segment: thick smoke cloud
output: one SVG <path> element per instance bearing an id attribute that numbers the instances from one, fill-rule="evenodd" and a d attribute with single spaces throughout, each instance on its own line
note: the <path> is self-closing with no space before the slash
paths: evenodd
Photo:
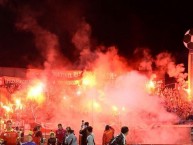
<path id="1" fill-rule="evenodd" d="M 175 60 L 174 59 L 171 55 L 171 54 L 164 52 L 165 53 L 161 53 L 157 55 L 155 63 L 159 70 L 160 71 L 164 73 L 166 73 L 171 77 L 175 78 L 177 82 L 178 82 L 180 86 L 184 86 L 184 88 L 187 84 L 186 85 L 187 73 L 185 73 L 185 68 L 183 64 L 175 64 Z"/>
<path id="2" fill-rule="evenodd" d="M 91 26 L 87 23 L 85 21 L 81 21 L 83 22 L 80 22 L 80 25 L 78 29 L 74 35 L 72 39 L 72 41 L 78 50 L 89 49 L 90 49 L 91 45 L 90 42 L 91 44 L 90 40 L 91 32 Z"/>
<path id="3" fill-rule="evenodd" d="M 66 58 L 64 59 L 60 53 L 60 46 L 58 41 L 58 37 L 54 34 L 43 28 L 39 25 L 34 17 L 29 15 L 24 15 L 21 17 L 21 21 L 16 24 L 17 27 L 22 30 L 31 32 L 34 34 L 35 40 L 35 44 L 39 51 L 40 51 L 41 55 L 45 60 L 44 65 L 44 67 L 49 69 L 52 68 L 56 67 L 60 67 L 61 64 L 58 64 L 62 62 L 63 64 L 63 65 L 68 62 Z"/>
<path id="4" fill-rule="evenodd" d="M 34 79 L 35 82 L 14 95 L 18 96 L 27 92 L 28 92 L 29 88 L 39 81 L 45 83 L 45 95 L 47 98 L 44 103 L 38 104 L 34 101 L 29 102 L 30 107 L 25 108 L 31 111 L 33 116 L 31 116 L 37 123 L 41 123 L 45 128 L 46 124 L 50 128 L 56 128 L 58 123 L 62 123 L 64 127 L 71 126 L 75 131 L 77 136 L 82 120 L 89 121 L 94 128 L 94 132 L 97 144 L 101 142 L 102 135 L 105 125 L 108 124 L 112 125 L 116 130 L 116 134 L 118 134 L 122 125 L 126 125 L 131 129 L 128 138 L 128 143 L 180 143 L 187 137 L 188 133 L 187 129 L 178 129 L 171 127 L 162 127 L 176 123 L 180 119 L 174 114 L 167 112 L 163 106 L 162 100 L 157 96 L 149 95 L 145 86 L 149 79 L 146 75 L 142 75 L 139 70 L 147 71 L 150 75 L 154 70 L 162 74 L 168 73 L 172 77 L 176 78 L 178 82 L 183 82 L 186 77 L 184 73 L 184 66 L 181 64 L 176 65 L 172 55 L 166 52 L 161 53 L 154 57 L 153 57 L 148 49 L 142 49 L 142 57 L 136 61 L 140 63 L 128 63 L 126 59 L 118 55 L 118 49 L 114 46 L 108 48 L 104 46 L 105 52 L 93 47 L 91 39 L 91 26 L 84 20 L 79 19 L 73 28 L 68 25 L 68 31 L 71 30 L 71 41 L 75 47 L 75 51 L 79 53 L 78 64 L 73 68 L 84 69 L 82 83 L 75 86 L 68 86 L 63 82 L 67 81 L 51 77 L 47 71 L 54 69 L 58 70 L 62 68 L 65 69 L 70 68 L 68 59 L 61 55 L 61 45 L 57 35 L 39 24 L 36 16 L 34 16 L 34 11 L 27 10 L 19 13 L 18 21 L 16 27 L 21 30 L 31 32 L 34 36 L 35 44 L 41 55 L 44 60 L 44 68 L 45 70 L 39 78 L 36 76 L 30 76 L 30 79 Z M 87 76 L 89 80 L 85 85 L 83 81 Z M 139 50 L 138 50 L 133 54 L 137 55 Z M 69 63 L 74 65 L 74 62 Z M 69 24 L 71 22 L 65 22 Z"/>
<path id="5" fill-rule="evenodd" d="M 160 78 L 162 77 L 163 78 L 166 73 L 167 73 L 169 77 L 174 78 L 175 78 L 179 86 L 184 86 L 182 87 L 187 88 L 187 81 L 186 83 L 187 78 L 187 74 L 185 71 L 185 69 L 184 64 L 176 64 L 175 61 L 174 57 L 168 52 L 162 52 L 157 55 L 154 58 L 151 54 L 150 50 L 146 48 L 147 49 L 136 49 L 134 53 L 134 54 L 138 56 L 137 58 L 138 64 L 137 62 L 138 70 L 148 72 L 148 76 L 151 76 L 153 72 L 155 72 L 159 74 Z M 136 66 L 136 63 L 135 64 Z"/>
<path id="6" fill-rule="evenodd" d="M 91 43 L 91 28 L 90 24 L 88 24 L 85 20 L 81 20 L 81 21 L 77 23 L 79 23 L 79 27 L 77 27 L 77 29 L 72 38 L 72 43 L 73 43 L 75 47 L 77 52 L 79 53 L 79 57 L 77 65 L 75 65 L 75 68 L 80 69 L 86 69 L 88 70 L 92 68 L 92 64 L 97 57 L 98 57 L 96 51 L 92 51 L 91 47 L 92 48 L 93 47 Z"/>

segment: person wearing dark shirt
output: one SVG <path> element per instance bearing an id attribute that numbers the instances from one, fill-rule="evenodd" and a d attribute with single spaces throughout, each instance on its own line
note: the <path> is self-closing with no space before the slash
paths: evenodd
<path id="1" fill-rule="evenodd" d="M 89 126 L 89 122 L 85 122 L 84 125 L 84 127 L 80 130 L 79 134 L 80 133 L 82 137 L 81 138 L 81 145 L 87 145 L 87 127 Z"/>
<path id="2" fill-rule="evenodd" d="M 50 138 L 48 140 L 47 145 L 56 145 L 57 141 L 56 136 L 55 138 L 55 133 L 53 132 L 50 133 Z"/>
<path id="3" fill-rule="evenodd" d="M 20 141 L 23 142 L 24 142 L 24 129 L 20 129 Z"/>
<path id="4" fill-rule="evenodd" d="M 129 130 L 127 126 L 123 126 L 121 129 L 121 133 L 114 138 L 110 143 L 110 144 L 114 144 L 112 143 L 119 145 L 126 145 L 126 137 L 128 134 Z"/>
<path id="5" fill-rule="evenodd" d="M 41 145 L 43 138 L 42 131 L 41 130 L 41 126 L 37 126 L 35 131 L 34 134 L 34 138 L 33 138 L 35 143 L 38 145 Z"/>

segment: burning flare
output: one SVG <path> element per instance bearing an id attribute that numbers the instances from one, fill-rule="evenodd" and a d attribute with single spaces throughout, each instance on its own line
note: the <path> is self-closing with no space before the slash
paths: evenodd
<path id="1" fill-rule="evenodd" d="M 96 85 L 96 78 L 94 74 L 90 72 L 86 72 L 85 74 L 84 72 L 84 76 L 82 80 L 82 84 L 86 86 L 92 87 Z"/>
<path id="2" fill-rule="evenodd" d="M 28 93 L 27 94 L 27 99 L 37 102 L 39 104 L 43 103 L 45 100 L 44 89 L 45 85 L 41 82 L 39 82 L 34 85 L 36 86 L 31 86 L 29 89 Z"/>

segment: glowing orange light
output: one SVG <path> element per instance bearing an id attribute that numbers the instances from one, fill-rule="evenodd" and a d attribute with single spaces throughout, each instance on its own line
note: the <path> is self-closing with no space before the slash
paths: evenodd
<path id="1" fill-rule="evenodd" d="M 122 111 L 125 111 L 125 107 L 122 107 Z"/>
<path id="2" fill-rule="evenodd" d="M 118 111 L 118 108 L 116 106 L 112 106 L 112 110 L 116 112 Z"/>
<path id="3" fill-rule="evenodd" d="M 94 108 L 98 109 L 100 106 L 101 105 L 97 102 L 95 100 L 93 104 Z"/>
<path id="4" fill-rule="evenodd" d="M 22 109 L 23 105 L 22 107 L 21 100 L 20 99 L 16 99 L 15 101 L 16 109 Z"/>
<path id="5" fill-rule="evenodd" d="M 191 92 L 191 90 L 189 89 L 184 89 L 189 95 Z"/>
<path id="6" fill-rule="evenodd" d="M 2 120 L 0 120 L 0 124 L 4 124 L 4 121 Z"/>
<path id="7" fill-rule="evenodd" d="M 153 93 L 154 89 L 155 91 L 156 86 L 155 85 L 155 81 L 154 83 L 151 79 L 146 85 L 146 86 L 148 93 Z"/>
<path id="8" fill-rule="evenodd" d="M 36 96 L 43 92 L 43 87 L 45 86 L 41 83 L 40 83 L 35 86 L 30 88 L 29 93 L 30 96 Z"/>
<path id="9" fill-rule="evenodd" d="M 96 85 L 96 79 L 94 75 L 95 74 L 89 73 L 87 72 L 86 74 L 85 72 L 82 80 L 82 84 L 86 86 L 90 86 L 91 87 Z"/>
<path id="10" fill-rule="evenodd" d="M 7 113 L 11 112 L 12 110 L 10 106 L 4 106 L 6 105 L 2 106 L 5 110 Z"/>
<path id="11" fill-rule="evenodd" d="M 102 110 L 100 103 L 99 103 L 96 101 L 94 101 L 93 106 L 96 112 L 101 112 Z"/>
<path id="12" fill-rule="evenodd" d="M 16 105 L 20 105 L 21 104 L 21 100 L 20 99 L 16 99 L 15 101 Z"/>
<path id="13" fill-rule="evenodd" d="M 151 80 L 147 83 L 147 87 L 150 89 L 154 89 L 155 87 L 155 83 Z"/>
<path id="14" fill-rule="evenodd" d="M 45 99 L 45 97 L 43 93 L 44 87 L 45 87 L 43 83 L 39 82 L 41 83 L 37 83 L 34 87 L 33 85 L 31 88 L 30 87 L 27 95 L 27 99 L 35 101 L 38 103 L 43 103 Z"/>
<path id="15" fill-rule="evenodd" d="M 81 95 L 81 91 L 79 89 L 76 93 L 78 96 Z"/>
<path id="16" fill-rule="evenodd" d="M 188 100 L 191 101 L 192 100 L 191 91 L 189 88 L 187 89 L 183 89 L 187 92 L 188 96 Z"/>

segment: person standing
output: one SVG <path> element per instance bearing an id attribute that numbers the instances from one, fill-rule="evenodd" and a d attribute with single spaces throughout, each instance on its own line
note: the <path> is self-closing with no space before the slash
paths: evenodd
<path id="1" fill-rule="evenodd" d="M 126 145 L 126 137 L 128 134 L 129 130 L 127 126 L 123 126 L 121 129 L 121 133 L 114 138 L 109 144 L 112 145 L 116 144 L 119 145 Z"/>
<path id="2" fill-rule="evenodd" d="M 107 125 L 105 126 L 105 130 L 103 134 L 102 141 L 102 145 L 108 145 L 111 140 L 113 139 L 114 135 L 114 130 L 111 126 Z"/>
<path id="3" fill-rule="evenodd" d="M 55 138 L 55 133 L 53 132 L 50 133 L 50 138 L 48 140 L 47 145 L 56 145 L 57 141 L 56 136 Z"/>
<path id="4" fill-rule="evenodd" d="M 68 134 L 65 140 L 65 144 L 68 145 L 78 145 L 76 135 L 75 137 L 74 130 L 71 130 L 71 129 L 67 131 L 67 135 Z"/>
<path id="5" fill-rule="evenodd" d="M 22 127 L 20 130 L 20 142 L 24 142 L 24 129 Z"/>
<path id="6" fill-rule="evenodd" d="M 43 137 L 41 129 L 41 126 L 40 125 L 36 126 L 36 128 L 34 130 L 34 138 L 33 138 L 35 143 L 38 145 L 41 145 L 43 142 Z"/>
<path id="7" fill-rule="evenodd" d="M 9 145 L 15 145 L 19 143 L 18 137 L 18 133 L 12 128 L 12 121 L 10 120 L 9 119 L 6 123 L 6 128 L 4 132 L 3 131 L 1 135 L 0 136 L 0 137 L 3 141 L 4 144 Z"/>
<path id="8" fill-rule="evenodd" d="M 94 137 L 92 131 L 93 133 L 93 128 L 90 126 L 88 126 L 87 129 L 87 135 L 88 133 L 87 140 L 87 145 L 95 145 Z"/>
<path id="9" fill-rule="evenodd" d="M 35 141 L 34 143 L 33 140 L 32 134 L 28 134 L 27 139 L 28 142 L 24 143 L 21 143 L 21 145 L 36 145 Z"/>
<path id="10" fill-rule="evenodd" d="M 81 137 L 81 145 L 86 145 L 87 143 L 87 135 L 88 137 L 87 132 L 87 127 L 89 126 L 89 122 L 85 122 L 83 127 L 81 129 L 79 133 L 80 133 Z"/>
<path id="11" fill-rule="evenodd" d="M 62 145 L 63 143 L 63 141 L 66 135 L 66 131 L 63 129 L 62 124 L 58 124 L 58 129 L 56 131 L 57 145 Z"/>

